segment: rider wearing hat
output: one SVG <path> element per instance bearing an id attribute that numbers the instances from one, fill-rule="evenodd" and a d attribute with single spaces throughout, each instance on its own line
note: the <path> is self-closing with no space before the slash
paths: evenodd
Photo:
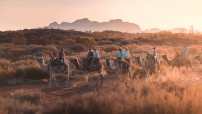
<path id="1" fill-rule="evenodd" d="M 93 53 L 94 58 L 95 66 L 96 64 L 99 60 L 99 53 L 95 47 L 93 50 Z"/>
<path id="2" fill-rule="evenodd" d="M 129 60 L 130 54 L 130 53 L 127 47 L 126 46 L 125 51 L 123 55 L 126 62 L 127 61 L 129 64 L 130 62 L 130 58 Z"/>
<path id="3" fill-rule="evenodd" d="M 157 60 L 157 52 L 155 47 L 153 47 L 153 49 L 151 53 L 152 60 L 153 58 L 156 62 Z"/>
<path id="4" fill-rule="evenodd" d="M 187 59 L 188 58 L 189 48 L 188 50 L 187 45 L 183 45 L 183 47 L 181 51 L 182 56 L 186 58 Z"/>
<path id="5" fill-rule="evenodd" d="M 58 53 L 58 58 L 59 60 L 63 65 L 64 61 L 65 54 L 64 51 L 65 51 L 63 47 L 61 50 L 60 48 L 60 51 Z"/>
<path id="6" fill-rule="evenodd" d="M 117 56 L 120 66 L 121 65 L 121 61 L 124 55 L 124 54 L 121 48 L 119 49 L 117 50 L 119 50 L 118 54 L 118 58 Z"/>
<path id="7" fill-rule="evenodd" d="M 88 66 L 90 66 L 92 62 L 94 55 L 91 48 L 90 47 L 87 55 Z"/>

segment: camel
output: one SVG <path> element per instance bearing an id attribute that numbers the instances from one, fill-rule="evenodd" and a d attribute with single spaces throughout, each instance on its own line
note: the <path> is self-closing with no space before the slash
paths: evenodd
<path id="1" fill-rule="evenodd" d="M 102 65 L 98 60 L 97 65 L 90 65 L 92 66 L 88 67 L 88 61 L 86 60 L 84 60 L 82 64 L 79 63 L 77 58 L 73 59 L 71 59 L 70 62 L 71 63 L 75 66 L 77 70 L 79 70 L 84 71 L 87 75 L 85 77 L 86 81 L 85 79 L 86 83 L 86 85 L 84 86 L 88 87 L 89 85 L 88 81 L 88 77 L 89 73 L 93 72 L 97 72 L 99 74 L 98 79 L 96 83 L 96 88 L 101 77 L 101 85 L 103 85 L 103 80 L 102 69 Z"/>
<path id="2" fill-rule="evenodd" d="M 177 67 L 179 70 L 180 73 L 180 68 L 184 66 L 187 68 L 191 68 L 192 70 L 192 63 L 190 59 L 189 58 L 185 59 L 182 59 L 181 55 L 178 54 L 180 53 L 177 53 L 174 58 L 170 60 L 167 55 L 163 55 L 162 57 L 167 63 L 169 65 L 173 68 L 172 69 L 175 67 Z"/>
<path id="3" fill-rule="evenodd" d="M 141 67 L 143 66 L 142 62 L 143 62 L 142 58 L 139 56 L 137 57 L 135 57 L 135 61 L 138 66 Z"/>
<path id="4" fill-rule="evenodd" d="M 141 79 L 142 78 L 146 78 L 146 71 L 144 67 L 139 67 L 138 65 L 135 69 L 132 77 L 136 79 L 136 78 L 140 78 Z"/>
<path id="5" fill-rule="evenodd" d="M 202 55 L 199 55 L 194 58 L 198 60 L 197 61 L 201 64 L 202 64 Z"/>
<path id="6" fill-rule="evenodd" d="M 131 67 L 130 63 L 129 63 L 125 61 L 120 61 L 120 64 L 118 59 L 115 59 L 113 64 L 110 63 L 110 59 L 108 57 L 106 60 L 106 63 L 109 69 L 110 68 L 112 70 L 116 71 L 116 72 L 118 75 L 123 74 L 128 74 L 130 78 L 131 72 Z"/>
<path id="7" fill-rule="evenodd" d="M 145 61 L 145 65 L 146 75 L 148 76 L 154 74 L 152 73 L 156 73 L 160 71 L 160 65 L 159 61 L 153 59 L 151 55 L 147 55 L 150 57 L 148 58 L 146 58 Z"/>
<path id="8" fill-rule="evenodd" d="M 160 71 L 160 65 L 159 61 L 155 61 L 152 57 L 151 55 L 147 55 L 147 58 L 143 60 L 141 57 L 137 57 L 135 58 L 136 60 L 136 64 L 140 67 L 142 67 L 142 70 L 139 71 L 139 69 L 137 73 L 142 75 L 146 74 L 146 76 L 152 75 L 153 73 L 157 73 L 157 71 Z M 143 73 L 138 73 L 138 72 L 142 72 Z"/>
<path id="9" fill-rule="evenodd" d="M 51 59 L 48 64 L 46 64 L 43 58 L 39 58 L 35 60 L 38 61 L 39 64 L 41 69 L 44 71 L 48 72 L 49 74 L 49 88 L 52 88 L 52 81 L 53 79 L 56 85 L 57 88 L 58 86 L 58 85 L 56 81 L 56 77 L 54 76 L 61 74 L 65 76 L 66 80 L 65 88 L 68 84 L 69 78 L 69 65 L 66 63 L 62 65 L 52 65 L 51 63 Z"/>

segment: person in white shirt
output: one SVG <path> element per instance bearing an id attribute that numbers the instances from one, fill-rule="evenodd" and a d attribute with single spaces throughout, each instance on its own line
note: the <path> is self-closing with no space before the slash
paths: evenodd
<path id="1" fill-rule="evenodd" d="M 126 62 L 127 61 L 129 64 L 130 62 L 130 53 L 128 49 L 129 48 L 125 48 L 125 52 L 124 52 L 123 56 Z"/>
<path id="2" fill-rule="evenodd" d="M 99 60 L 99 53 L 95 47 L 93 50 L 93 54 L 95 63 L 94 62 L 95 66 Z"/>
<path id="3" fill-rule="evenodd" d="M 153 49 L 151 53 L 151 55 L 156 62 L 157 59 L 157 52 L 155 47 L 153 47 Z"/>
<path id="4" fill-rule="evenodd" d="M 181 51 L 181 53 L 185 58 L 189 58 L 188 57 L 189 50 L 186 45 L 184 45 Z"/>

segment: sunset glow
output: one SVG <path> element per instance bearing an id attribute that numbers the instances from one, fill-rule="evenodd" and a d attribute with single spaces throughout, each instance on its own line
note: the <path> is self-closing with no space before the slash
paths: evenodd
<path id="1" fill-rule="evenodd" d="M 108 21 L 112 19 L 121 19 L 125 22 L 130 22 L 138 24 L 142 30 L 153 28 L 158 28 L 166 30 L 166 29 L 179 28 L 183 27 L 188 29 L 192 25 L 194 26 L 194 30 L 202 31 L 202 14 L 201 16 L 202 9 L 201 7 L 202 1 L 200 0 L 142 0 L 0 0 L 0 15 L 1 13 L 0 22 L 0 30 L 14 30 L 27 28 L 31 28 L 42 27 L 46 26 L 50 23 L 56 21 L 59 23 L 64 22 L 71 22 L 83 18 L 88 18 L 93 21 L 100 21 L 98 22 Z"/>

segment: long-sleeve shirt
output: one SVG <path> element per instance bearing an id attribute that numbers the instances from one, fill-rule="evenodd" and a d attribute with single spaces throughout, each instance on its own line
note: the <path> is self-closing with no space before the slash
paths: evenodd
<path id="1" fill-rule="evenodd" d="M 120 52 L 119 50 L 118 57 L 121 57 L 122 58 L 124 54 L 121 50 Z"/>
<path id="2" fill-rule="evenodd" d="M 93 54 L 93 55 L 95 58 L 99 58 L 99 54 L 98 51 L 94 51 Z"/>
<path id="3" fill-rule="evenodd" d="M 188 56 L 189 51 L 188 48 L 182 48 L 181 52 L 183 53 L 181 54 L 185 54 L 183 55 Z"/>
<path id="4" fill-rule="evenodd" d="M 157 51 L 156 50 L 152 50 L 151 54 L 153 57 L 157 57 Z"/>
<path id="5" fill-rule="evenodd" d="M 130 56 L 130 52 L 129 51 L 125 51 L 123 56 L 125 57 L 123 58 L 129 58 Z"/>
<path id="6" fill-rule="evenodd" d="M 58 58 L 64 58 L 65 57 L 65 53 L 63 51 L 59 51 L 58 54 Z"/>

